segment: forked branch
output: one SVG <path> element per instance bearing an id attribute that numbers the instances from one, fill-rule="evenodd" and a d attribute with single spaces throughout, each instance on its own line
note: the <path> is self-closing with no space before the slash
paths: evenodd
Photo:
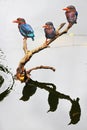
<path id="1" fill-rule="evenodd" d="M 38 47 L 36 47 L 36 48 L 32 50 L 28 50 L 27 47 L 27 39 L 23 39 L 23 48 L 25 55 L 21 60 L 20 59 L 19 65 L 17 69 L 16 75 L 14 75 L 18 78 L 17 79 L 21 81 L 21 77 L 20 79 L 21 75 L 23 80 L 23 75 L 24 75 L 28 74 L 28 78 L 30 78 L 30 73 L 32 70 L 41 69 L 50 69 L 54 71 L 55 71 L 55 68 L 48 66 L 44 66 L 42 65 L 37 67 L 31 68 L 31 69 L 27 71 L 24 67 L 27 62 L 30 61 L 31 57 L 36 53 L 37 53 L 46 48 L 48 48 L 51 43 L 59 37 L 64 34 L 68 32 L 67 31 L 70 29 L 67 30 L 67 28 L 63 30 L 65 31 L 60 32 L 61 28 L 64 28 L 62 27 L 66 24 L 64 23 L 60 24 L 61 25 L 57 28 L 59 29 L 56 29 L 56 36 L 54 38 L 47 41 L 43 43 Z"/>

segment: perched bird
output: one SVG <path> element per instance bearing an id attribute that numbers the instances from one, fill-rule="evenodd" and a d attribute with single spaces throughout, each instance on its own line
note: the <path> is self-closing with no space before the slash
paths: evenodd
<path id="1" fill-rule="evenodd" d="M 34 32 L 32 28 L 29 24 L 26 23 L 25 19 L 21 18 L 17 18 L 17 20 L 14 20 L 13 23 L 18 23 L 18 27 L 20 32 L 23 37 L 24 35 L 24 38 L 31 38 L 33 41 L 35 36 L 34 33 Z"/>
<path id="2" fill-rule="evenodd" d="M 68 23 L 69 23 L 68 28 L 68 30 L 71 26 L 72 28 L 72 25 L 77 23 L 77 19 L 78 13 L 76 10 L 76 8 L 72 5 L 70 5 L 65 8 L 62 9 L 67 12 L 65 12 L 65 13 Z"/>
<path id="3" fill-rule="evenodd" d="M 46 22 L 44 26 L 43 26 L 45 34 L 46 39 L 46 43 L 48 39 L 53 39 L 56 35 L 56 30 L 52 22 L 47 22 L 47 24 Z"/>

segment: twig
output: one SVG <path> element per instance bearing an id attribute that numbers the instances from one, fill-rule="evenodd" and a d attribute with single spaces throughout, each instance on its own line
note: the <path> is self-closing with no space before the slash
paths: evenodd
<path id="1" fill-rule="evenodd" d="M 40 65 L 42 66 L 38 66 L 28 70 L 27 73 L 29 73 L 29 75 L 32 70 L 41 69 L 50 69 L 54 71 L 55 71 L 55 68 L 54 67 L 46 66 Z"/>
<path id="2" fill-rule="evenodd" d="M 18 68 L 19 68 L 20 71 L 21 69 L 20 73 L 19 71 L 16 72 L 16 76 L 19 77 L 17 79 L 21 81 L 21 80 L 23 77 L 21 72 L 21 70 L 23 73 L 25 69 L 25 73 L 26 71 L 25 76 L 26 77 L 26 72 L 28 74 L 26 69 L 24 67 L 27 62 L 30 61 L 31 57 L 36 53 L 37 53 L 46 48 L 49 47 L 49 43 L 50 44 L 59 37 L 64 34 L 68 32 L 66 31 L 70 30 L 66 28 L 64 31 L 60 32 L 59 32 L 61 28 L 66 24 L 64 23 L 60 24 L 60 25 L 56 31 L 56 36 L 52 39 L 51 39 L 48 41 L 43 43 L 43 44 L 36 48 L 32 50 L 28 50 L 27 47 L 27 39 L 23 39 L 23 48 L 25 55 L 20 61 L 19 64 Z M 54 71 L 56 70 L 52 67 L 48 66 L 40 66 L 33 68 L 28 71 L 29 73 L 29 75 L 32 70 L 40 69 L 44 68 L 42 69 L 50 69 Z M 28 78 L 30 79 L 30 74 Z M 25 80 L 24 81 L 25 83 Z"/>
<path id="3" fill-rule="evenodd" d="M 30 60 L 33 55 L 33 54 L 37 53 L 42 50 L 48 47 L 49 43 L 50 44 L 60 36 L 66 33 L 67 33 L 66 30 L 66 29 L 63 31 L 59 33 L 59 30 L 66 24 L 64 23 L 60 24 L 60 25 L 56 31 L 56 36 L 52 39 L 47 42 L 45 42 L 40 46 L 32 50 L 27 50 L 26 43 L 26 41 L 28 40 L 24 39 L 23 43 L 25 46 L 24 50 L 25 54 L 25 55 L 21 60 L 19 64 L 19 68 L 21 66 L 23 66 Z"/>

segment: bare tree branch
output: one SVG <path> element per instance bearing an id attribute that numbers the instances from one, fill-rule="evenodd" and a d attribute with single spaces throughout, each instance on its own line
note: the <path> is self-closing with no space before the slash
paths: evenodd
<path id="1" fill-rule="evenodd" d="M 46 41 L 40 45 L 41 46 L 34 48 L 36 49 L 30 50 L 28 50 L 27 45 L 27 39 L 24 38 L 23 41 L 23 48 L 25 55 L 21 60 L 20 59 L 19 65 L 16 72 L 15 78 L 21 81 L 22 78 L 23 80 L 23 74 L 21 73 L 26 73 L 24 74 L 28 76 L 29 79 L 30 77 L 30 73 L 32 70 L 41 69 L 50 69 L 54 71 L 55 71 L 55 68 L 48 66 L 40 66 L 33 68 L 32 67 L 29 71 L 28 69 L 28 74 L 27 71 L 24 67 L 27 62 L 30 61 L 31 57 L 36 53 L 37 53 L 46 48 L 49 47 L 50 44 L 59 37 L 64 34 L 68 32 L 67 31 L 70 29 L 68 28 L 67 30 L 67 28 L 63 30 L 65 31 L 59 32 L 61 29 L 61 27 L 62 29 L 65 24 L 66 23 L 64 23 L 60 24 L 61 25 L 57 28 L 59 29 L 56 29 L 56 36 L 54 38 L 47 41 Z"/>
<path id="2" fill-rule="evenodd" d="M 29 73 L 29 75 L 32 70 L 41 69 L 52 69 L 50 70 L 55 71 L 55 68 L 54 67 L 46 66 L 40 65 L 42 66 L 38 66 L 28 70 L 27 73 Z"/>
<path id="3" fill-rule="evenodd" d="M 66 29 L 63 31 L 59 33 L 59 31 L 65 24 L 66 23 L 62 23 L 58 28 L 56 31 L 56 36 L 52 39 L 47 42 L 45 42 L 40 46 L 32 50 L 27 50 L 27 46 L 26 41 L 28 40 L 24 39 L 23 42 L 23 47 L 25 54 L 25 55 L 21 60 L 19 64 L 19 68 L 21 66 L 24 66 L 31 58 L 33 54 L 37 53 L 42 50 L 50 46 L 47 46 L 50 44 L 60 36 L 66 33 L 67 33 L 66 30 Z"/>

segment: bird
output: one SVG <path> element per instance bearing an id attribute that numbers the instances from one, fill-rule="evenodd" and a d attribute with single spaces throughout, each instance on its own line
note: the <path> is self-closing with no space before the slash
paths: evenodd
<path id="1" fill-rule="evenodd" d="M 17 18 L 17 19 L 12 22 L 14 23 L 18 23 L 18 27 L 19 31 L 21 34 L 25 39 L 30 38 L 34 41 L 34 36 L 35 38 L 33 27 L 32 29 L 31 25 L 27 24 L 24 18 Z"/>
<path id="2" fill-rule="evenodd" d="M 45 25 L 43 25 L 44 30 L 46 39 L 46 43 L 48 40 L 49 39 L 53 39 L 56 35 L 56 30 L 52 22 L 46 22 Z"/>
<path id="3" fill-rule="evenodd" d="M 65 13 L 67 20 L 69 24 L 67 29 L 71 28 L 73 24 L 76 24 L 77 22 L 78 13 L 75 7 L 76 6 L 70 5 L 65 8 L 62 9 L 67 12 L 65 12 Z"/>

